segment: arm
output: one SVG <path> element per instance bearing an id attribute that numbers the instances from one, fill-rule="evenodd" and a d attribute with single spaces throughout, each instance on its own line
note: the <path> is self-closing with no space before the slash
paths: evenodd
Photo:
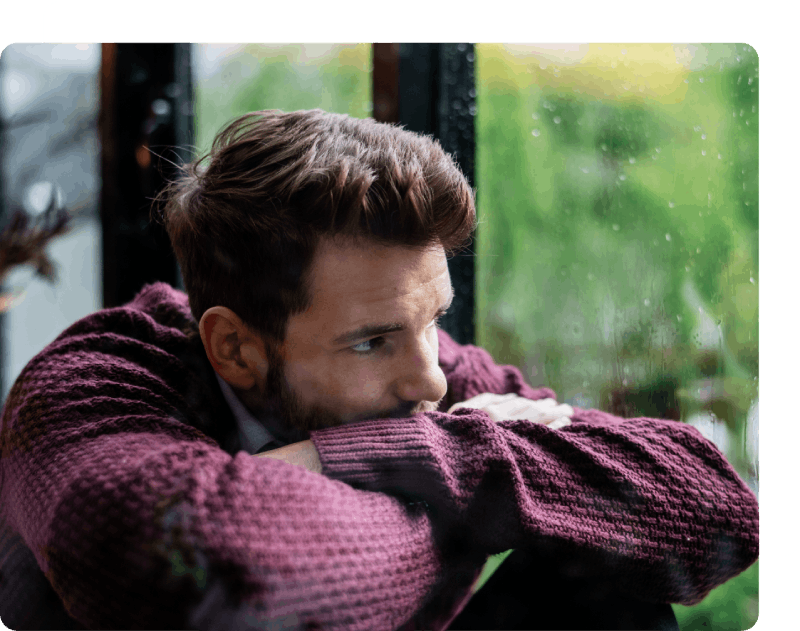
<path id="1" fill-rule="evenodd" d="M 11 391 L 3 416 L 0 507 L 24 540 L 71 615 L 89 628 L 264 628 L 265 620 L 289 627 L 315 622 L 325 629 L 393 630 L 421 608 L 442 567 L 434 542 L 427 513 L 386 495 L 364 491 L 270 458 L 253 458 L 241 452 L 233 457 L 188 423 L 201 408 L 211 408 L 206 381 L 192 390 L 195 402 L 173 390 L 187 379 L 186 364 L 163 342 L 158 347 L 142 340 L 83 329 L 60 338 L 26 368 Z"/>
<path id="2" fill-rule="evenodd" d="M 714 587 L 747 568 L 758 556 L 758 508 L 756 499 L 722 455 L 692 427 L 679 423 L 646 419 L 622 419 L 594 410 L 575 410 L 571 425 L 558 430 L 520 420 L 496 424 L 483 412 L 464 409 L 452 415 L 435 413 L 387 422 L 371 422 L 313 433 L 312 440 L 318 449 L 325 474 L 365 489 L 393 492 L 427 502 L 443 540 L 454 533 L 480 551 L 494 553 L 516 547 L 537 545 L 576 563 L 584 573 L 598 572 L 639 598 L 665 602 L 695 603 Z M 534 399 L 552 396 L 552 391 L 527 387 L 516 367 L 496 366 L 486 352 L 474 347 L 460 347 L 440 332 L 440 358 L 456 399 L 472 397 L 481 392 L 511 392 Z M 368 444 L 366 455 L 351 450 Z"/>

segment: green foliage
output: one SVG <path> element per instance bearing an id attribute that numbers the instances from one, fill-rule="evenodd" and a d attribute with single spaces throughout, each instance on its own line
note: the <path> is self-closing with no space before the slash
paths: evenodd
<path id="1" fill-rule="evenodd" d="M 691 607 L 672 605 L 681 631 L 742 631 L 754 626 L 758 617 L 758 583 L 759 579 L 758 562 L 743 573 L 714 590 L 698 605 Z"/>

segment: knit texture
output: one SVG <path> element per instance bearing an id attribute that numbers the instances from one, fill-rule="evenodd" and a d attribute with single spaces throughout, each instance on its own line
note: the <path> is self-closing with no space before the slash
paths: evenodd
<path id="1" fill-rule="evenodd" d="M 3 534 L 0 538 L 0 616 L 11 610 L 10 595 L 32 606 L 48 600 L 33 593 L 37 577 L 9 575 L 9 567 L 23 568 L 18 551 L 31 553 L 70 616 L 87 628 L 251 628 L 396 629 L 402 626 L 443 629 L 460 608 L 485 555 L 514 547 L 540 547 L 558 553 L 579 572 L 596 572 L 639 597 L 664 602 L 697 602 L 713 587 L 748 567 L 758 555 L 758 510 L 755 498 L 717 450 L 688 425 L 648 419 L 621 420 L 597 411 L 577 410 L 573 424 L 559 431 L 521 421 L 495 424 L 481 411 L 432 412 L 405 419 L 369 421 L 313 433 L 325 475 L 238 451 L 235 425 L 193 328 L 186 296 L 162 283 L 145 288 L 129 306 L 98 312 L 74 324 L 31 361 L 12 387 L 2 416 L 0 475 Z M 440 331 L 440 363 L 448 379 L 447 405 L 483 392 L 514 393 L 534 399 L 555 396 L 550 390 L 529 388 L 516 368 L 496 365 L 483 349 L 458 345 Z M 14 610 L 22 625 L 40 615 L 18 604 Z"/>

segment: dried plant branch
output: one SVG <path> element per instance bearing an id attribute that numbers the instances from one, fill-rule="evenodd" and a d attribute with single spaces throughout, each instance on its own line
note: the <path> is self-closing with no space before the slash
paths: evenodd
<path id="1" fill-rule="evenodd" d="M 46 211 L 32 219 L 22 208 L 15 209 L 8 223 L 0 233 L 0 279 L 4 278 L 11 269 L 22 264 L 30 263 L 34 268 L 36 274 L 52 283 L 56 280 L 56 269 L 46 250 L 47 244 L 55 237 L 66 233 L 69 229 L 70 215 L 66 208 L 59 204 L 54 195 Z"/>

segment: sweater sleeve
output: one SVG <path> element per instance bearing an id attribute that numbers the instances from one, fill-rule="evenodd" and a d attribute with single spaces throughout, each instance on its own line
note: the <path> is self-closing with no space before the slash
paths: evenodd
<path id="1" fill-rule="evenodd" d="M 533 547 L 558 556 L 575 571 L 600 574 L 626 592 L 645 600 L 690 604 L 699 602 L 710 590 L 747 568 L 758 557 L 758 508 L 756 498 L 717 449 L 688 424 L 643 418 L 622 419 L 594 410 L 576 410 L 573 425 L 557 430 L 524 421 L 493 422 L 482 411 L 463 409 L 452 415 L 435 412 L 404 419 L 362 423 L 313 434 L 326 474 L 364 489 L 392 492 L 428 503 L 441 539 L 455 538 L 471 549 L 490 554 L 517 547 Z M 484 391 L 509 392 L 541 399 L 542 393 L 520 383 L 517 369 L 495 366 L 485 352 L 473 347 L 459 347 L 447 339 L 444 350 L 455 354 L 446 370 L 463 388 L 457 395 L 466 398 Z M 467 375 L 471 364 L 477 374 Z"/>
<path id="2" fill-rule="evenodd" d="M 218 629 L 301 628 L 392 630 L 411 619 L 423 604 L 441 569 L 441 557 L 433 542 L 430 519 L 424 510 L 383 494 L 362 490 L 277 460 L 225 453 L 215 442 L 186 422 L 193 412 L 173 386 L 185 379 L 185 365 L 169 351 L 170 343 L 149 344 L 145 337 L 169 333 L 142 322 L 130 326 L 149 329 L 147 334 L 98 333 L 108 327 L 75 326 L 30 363 L 13 386 L 4 410 L 1 446 L 2 511 L 30 549 L 70 615 L 89 628 L 173 628 Z M 143 320 L 137 315 L 120 312 L 104 318 Z"/>

